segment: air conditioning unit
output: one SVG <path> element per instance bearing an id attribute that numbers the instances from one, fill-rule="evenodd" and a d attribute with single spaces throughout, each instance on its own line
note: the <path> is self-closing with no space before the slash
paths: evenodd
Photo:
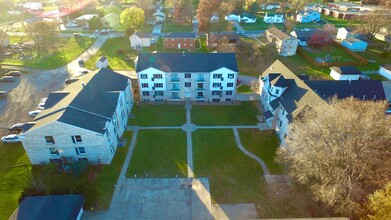
<path id="1" fill-rule="evenodd" d="M 155 87 L 152 87 L 152 90 L 155 90 Z"/>
<path id="2" fill-rule="evenodd" d="M 220 89 L 223 90 L 223 87 L 221 85 Z"/>
<path id="3" fill-rule="evenodd" d="M 154 78 L 151 78 L 152 81 L 154 81 Z"/>
<path id="4" fill-rule="evenodd" d="M 224 78 L 222 76 L 221 81 L 224 81 Z"/>

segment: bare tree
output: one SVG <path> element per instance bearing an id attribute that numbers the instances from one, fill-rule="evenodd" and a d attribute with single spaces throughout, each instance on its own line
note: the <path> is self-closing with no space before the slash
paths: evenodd
<path id="1" fill-rule="evenodd" d="M 334 98 L 327 104 L 316 106 L 308 107 L 297 117 L 290 126 L 290 132 L 286 142 L 286 147 L 280 149 L 277 156 L 278 160 L 289 165 L 290 169 L 290 174 L 295 180 L 309 188 L 316 199 L 332 206 L 338 213 L 349 216 L 356 216 L 362 213 L 368 196 L 391 180 L 391 117 L 386 116 L 384 112 L 387 106 L 386 102 L 361 101 L 351 98 L 340 100 Z"/>
<path id="2" fill-rule="evenodd" d="M 353 17 L 353 21 L 360 23 L 356 31 L 360 33 L 362 33 L 370 35 L 370 36 L 369 40 L 373 39 L 376 35 L 378 33 L 379 33 L 382 28 L 387 27 L 390 23 L 391 19 L 391 15 L 390 11 L 381 10 L 375 11 L 369 12 L 364 15 L 358 16 Z"/>
<path id="3" fill-rule="evenodd" d="M 201 0 L 198 7 L 197 12 L 197 17 L 199 24 L 199 31 L 202 32 L 209 32 L 209 31 L 211 24 L 210 19 L 213 13 L 217 13 L 219 17 L 219 20 L 217 24 L 218 32 L 226 25 L 226 21 L 224 19 L 225 16 L 233 10 L 233 5 L 230 3 L 226 1 L 214 0 Z"/>
<path id="4" fill-rule="evenodd" d="M 35 43 L 39 54 L 42 52 L 47 52 L 59 39 L 59 34 L 56 23 L 46 22 L 40 22 L 25 26 L 25 30 L 27 34 Z"/>
<path id="5" fill-rule="evenodd" d="M 219 39 L 218 40 L 218 44 L 216 50 L 221 53 L 228 53 L 235 52 L 235 46 L 231 45 L 228 38 L 224 36 L 225 37 L 223 37 Z"/>

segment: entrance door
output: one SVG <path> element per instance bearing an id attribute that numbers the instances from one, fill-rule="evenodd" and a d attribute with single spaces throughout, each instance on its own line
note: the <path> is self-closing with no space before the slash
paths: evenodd
<path id="1" fill-rule="evenodd" d="M 180 49 L 181 48 L 181 44 L 179 43 L 178 45 L 178 49 Z"/>
<path id="2" fill-rule="evenodd" d="M 185 91 L 185 96 L 186 98 L 190 98 L 191 94 L 190 91 Z"/>

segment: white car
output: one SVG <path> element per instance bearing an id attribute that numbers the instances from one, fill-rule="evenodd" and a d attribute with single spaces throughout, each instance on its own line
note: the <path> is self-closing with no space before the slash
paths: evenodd
<path id="1" fill-rule="evenodd" d="M 44 110 L 45 108 L 45 102 L 42 102 L 38 104 L 38 109 L 40 110 Z"/>
<path id="2" fill-rule="evenodd" d="M 28 112 L 28 115 L 31 117 L 35 117 L 43 110 L 37 109 L 39 110 L 36 110 Z"/>
<path id="3" fill-rule="evenodd" d="M 1 139 L 2 142 L 5 143 L 19 143 L 21 141 L 19 137 L 15 134 L 10 134 L 12 135 L 3 136 Z"/>

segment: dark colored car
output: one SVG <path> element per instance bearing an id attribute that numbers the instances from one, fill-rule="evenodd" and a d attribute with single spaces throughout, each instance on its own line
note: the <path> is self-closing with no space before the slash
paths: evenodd
<path id="1" fill-rule="evenodd" d="M 85 64 L 84 60 L 80 59 L 79 61 L 78 59 L 78 63 L 80 67 L 84 67 L 85 65 Z"/>
<path id="2" fill-rule="evenodd" d="M 8 94 L 6 91 L 0 90 L 0 98 L 7 98 Z"/>
<path id="3" fill-rule="evenodd" d="M 0 82 L 14 82 L 15 81 L 15 77 L 11 76 L 2 76 L 4 77 L 0 78 Z"/>
<path id="4" fill-rule="evenodd" d="M 65 83 L 69 85 L 70 84 L 75 82 L 79 80 L 78 78 L 68 78 L 70 79 L 66 79 L 65 82 Z"/>
<path id="5" fill-rule="evenodd" d="M 6 76 L 21 77 L 23 74 L 19 71 L 11 71 L 7 73 L 4 75 Z"/>

